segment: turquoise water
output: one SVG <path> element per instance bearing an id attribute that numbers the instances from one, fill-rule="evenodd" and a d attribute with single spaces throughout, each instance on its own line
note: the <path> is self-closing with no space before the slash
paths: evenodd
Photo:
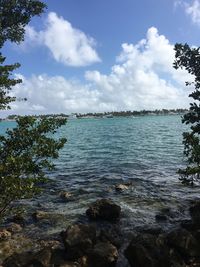
<path id="1" fill-rule="evenodd" d="M 84 214 L 89 203 L 98 198 L 104 197 L 111 198 L 116 202 L 121 205 L 123 213 L 120 223 L 123 225 L 124 229 L 130 229 L 134 226 L 139 226 L 142 224 L 158 224 L 155 221 L 155 214 L 163 208 L 170 207 L 176 218 L 180 216 L 187 216 L 188 201 L 199 196 L 199 187 L 192 188 L 184 187 L 179 181 L 176 173 L 177 169 L 184 166 L 182 139 L 182 133 L 186 128 L 181 122 L 181 117 L 176 115 L 170 116 L 147 116 L 123 118 L 80 119 L 70 120 L 59 132 L 57 135 L 67 137 L 68 141 L 64 148 L 60 153 L 60 158 L 55 162 L 56 166 L 56 170 L 50 174 L 52 181 L 46 185 L 44 193 L 33 200 L 24 202 L 33 210 L 38 208 L 38 204 L 50 212 L 64 215 L 66 224 L 78 219 L 85 220 Z M 132 181 L 132 186 L 126 191 L 122 193 L 117 193 L 113 187 L 117 184 Z M 69 202 L 60 202 L 59 191 L 67 191 L 74 194 Z M 0 125 L 3 132 L 8 122 L 3 121 Z M 48 227 L 49 232 L 56 230 Z"/>

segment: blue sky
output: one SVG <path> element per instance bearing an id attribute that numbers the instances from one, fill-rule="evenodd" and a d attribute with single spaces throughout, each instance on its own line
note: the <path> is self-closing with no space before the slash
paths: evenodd
<path id="1" fill-rule="evenodd" d="M 187 107 L 188 103 L 188 89 L 184 89 L 184 79 L 192 79 L 185 71 L 176 71 L 171 67 L 174 59 L 173 45 L 177 42 L 188 43 L 199 47 L 200 13 L 200 0 L 145 0 L 138 1 L 130 0 L 100 0 L 61 0 L 57 1 L 45 0 L 48 8 L 41 17 L 33 19 L 26 29 L 25 41 L 18 46 L 8 43 L 3 49 L 3 54 L 7 56 L 7 63 L 20 62 L 22 66 L 16 72 L 16 76 L 22 78 L 24 82 L 13 89 L 13 93 L 18 97 L 28 96 L 27 103 L 14 103 L 11 113 L 28 114 L 40 113 L 61 112 L 69 113 L 78 112 L 145 109 Z"/>

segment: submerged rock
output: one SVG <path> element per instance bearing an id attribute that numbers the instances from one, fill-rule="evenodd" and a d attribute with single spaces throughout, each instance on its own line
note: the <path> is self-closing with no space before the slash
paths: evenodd
<path id="1" fill-rule="evenodd" d="M 94 247 L 89 253 L 89 266 L 96 267 L 111 267 L 115 266 L 118 258 L 118 253 L 117 248 L 110 243 L 108 242 L 98 242 Z"/>
<path id="2" fill-rule="evenodd" d="M 33 219 L 35 219 L 37 221 L 44 219 L 48 219 L 50 216 L 50 214 L 44 211 L 40 211 L 38 210 L 32 214 Z"/>
<path id="3" fill-rule="evenodd" d="M 121 211 L 121 207 L 113 202 L 112 200 L 106 199 L 100 199 L 91 204 L 89 208 L 87 209 L 86 214 L 91 220 L 100 220 L 115 221 L 118 219 L 119 219 Z"/>
<path id="4" fill-rule="evenodd" d="M 68 259 L 77 259 L 87 254 L 88 250 L 92 248 L 96 241 L 96 231 L 94 227 L 89 225 L 78 224 L 74 224 L 76 225 L 69 226 L 66 231 L 62 232 L 61 235 L 64 244 L 66 249 Z"/>
<path id="5" fill-rule="evenodd" d="M 115 185 L 115 189 L 117 192 L 121 192 L 129 189 L 129 188 L 131 184 L 129 183 L 125 184 L 121 184 Z"/>
<path id="6" fill-rule="evenodd" d="M 72 193 L 64 191 L 63 191 L 59 193 L 60 198 L 65 201 L 71 200 L 72 196 L 73 196 Z"/>

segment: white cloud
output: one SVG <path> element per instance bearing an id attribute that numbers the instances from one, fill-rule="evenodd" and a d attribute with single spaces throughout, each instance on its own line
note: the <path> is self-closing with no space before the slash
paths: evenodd
<path id="1" fill-rule="evenodd" d="M 200 2 L 199 0 L 195 0 L 190 4 L 186 3 L 185 5 L 185 9 L 186 13 L 190 16 L 193 22 L 194 23 L 198 25 L 200 25 Z"/>
<path id="2" fill-rule="evenodd" d="M 27 97 L 29 102 L 23 103 L 15 103 L 12 112 L 20 113 L 31 112 L 39 113 L 64 112 L 68 113 L 75 112 L 126 110 L 157 109 L 168 108 L 188 107 L 189 100 L 188 95 L 190 90 L 185 88 L 185 81 L 191 80 L 191 76 L 184 70 L 175 70 L 173 67 L 174 55 L 175 53 L 172 45 L 165 36 L 159 34 L 156 28 L 152 27 L 148 31 L 145 39 L 141 40 L 136 44 L 122 44 L 122 50 L 120 54 L 117 58 L 116 64 L 111 69 L 110 74 L 102 74 L 98 70 L 85 72 L 85 84 L 75 81 L 70 81 L 60 76 L 50 77 L 46 75 L 34 76 L 28 80 L 23 76 L 24 84 L 16 86 L 15 92 L 18 97 Z"/>
<path id="3" fill-rule="evenodd" d="M 41 31 L 37 32 L 33 27 L 29 26 L 26 27 L 25 43 L 21 45 L 23 48 L 28 46 L 39 45 L 43 45 L 47 47 L 50 51 L 54 59 L 58 62 L 65 64 L 65 65 L 77 67 L 90 65 L 96 62 L 100 62 L 100 58 L 95 50 L 95 43 L 94 39 L 88 36 L 83 32 L 73 27 L 68 21 L 61 17 L 59 17 L 55 12 L 50 12 L 46 20 L 45 25 L 45 29 Z"/>
<path id="4" fill-rule="evenodd" d="M 174 8 L 180 7 L 184 9 L 185 13 L 190 17 L 193 23 L 199 25 L 200 27 L 200 0 L 193 0 L 189 2 L 188 1 L 180 0 L 175 0 L 174 3 Z"/>

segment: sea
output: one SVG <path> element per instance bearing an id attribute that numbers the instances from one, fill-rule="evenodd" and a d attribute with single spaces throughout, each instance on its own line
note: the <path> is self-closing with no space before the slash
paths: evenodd
<path id="1" fill-rule="evenodd" d="M 55 162 L 55 170 L 46 174 L 50 179 L 47 184 L 43 185 L 43 193 L 31 199 L 19 201 L 26 210 L 27 214 L 31 214 L 33 211 L 42 209 L 50 213 L 55 220 L 53 223 L 47 222 L 42 225 L 30 227 L 29 231 L 40 234 L 52 234 L 58 232 L 73 222 L 82 222 L 87 221 L 85 212 L 91 202 L 101 198 L 109 198 L 122 207 L 122 215 L 119 223 L 124 232 L 128 233 L 134 228 L 143 226 L 154 227 L 158 226 L 169 227 L 181 218 L 186 220 L 189 216 L 188 208 L 192 200 L 200 198 L 200 190 L 198 185 L 192 187 L 183 185 L 179 180 L 177 170 L 186 166 L 186 160 L 183 155 L 182 133 L 189 129 L 181 121 L 181 115 L 152 116 L 102 118 L 69 119 L 66 125 L 59 129 L 54 138 L 67 137 L 67 142 L 60 152 L 60 156 Z M 156 220 L 155 215 L 167 210 L 170 214 L 169 219 L 164 223 Z M 5 129 L 14 127 L 15 122 L 5 122 L 0 122 L 0 132 L 5 134 Z M 130 187 L 122 192 L 115 191 L 115 185 L 129 183 Z M 62 190 L 71 194 L 68 200 L 63 201 L 60 197 Z"/>

